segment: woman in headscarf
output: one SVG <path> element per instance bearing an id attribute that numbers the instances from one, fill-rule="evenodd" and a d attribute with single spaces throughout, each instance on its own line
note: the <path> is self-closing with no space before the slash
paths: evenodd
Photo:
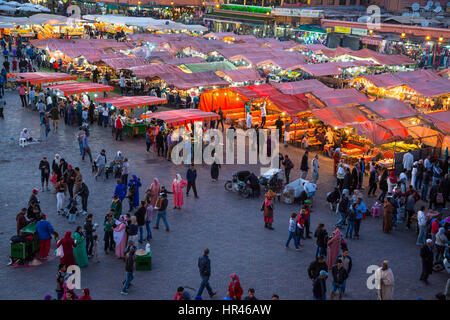
<path id="1" fill-rule="evenodd" d="M 393 211 L 393 207 L 388 197 L 384 202 L 383 222 L 383 232 L 388 233 L 390 233 L 392 230 L 392 223 Z"/>
<path id="2" fill-rule="evenodd" d="M 56 174 L 57 176 L 57 180 L 60 180 L 60 178 L 62 174 L 60 166 L 61 162 L 61 158 L 59 154 L 55 154 L 55 157 L 53 161 L 52 162 L 52 168 L 53 174 Z"/>
<path id="3" fill-rule="evenodd" d="M 446 235 L 445 228 L 441 226 L 436 234 L 435 239 L 436 254 L 435 261 L 438 263 L 442 263 L 444 256 L 445 249 L 448 243 L 448 239 Z"/>
<path id="4" fill-rule="evenodd" d="M 239 278 L 237 274 L 233 273 L 230 277 L 231 277 L 231 281 L 228 288 L 228 296 L 233 300 L 241 300 L 241 297 L 243 293 L 243 290 L 241 286 Z"/>
<path id="5" fill-rule="evenodd" d="M 126 225 L 127 227 L 125 216 L 120 216 L 119 220 L 115 220 L 116 226 L 114 227 L 114 231 L 113 236 L 115 244 L 116 244 L 115 253 L 118 258 L 124 258 L 125 256 L 124 252 L 128 241 L 126 231 Z"/>
<path id="6" fill-rule="evenodd" d="M 149 188 L 149 199 L 152 206 L 153 207 L 154 207 L 159 196 L 160 190 L 160 184 L 158 178 L 154 178 L 153 182 L 152 183 Z"/>
<path id="7" fill-rule="evenodd" d="M 91 296 L 90 295 L 90 290 L 88 288 L 84 288 L 83 291 L 83 295 L 78 299 L 81 300 L 92 300 Z"/>
<path id="8" fill-rule="evenodd" d="M 74 249 L 73 252 L 76 264 L 80 267 L 84 267 L 88 265 L 88 259 L 86 245 L 85 237 L 82 231 L 82 227 L 80 226 L 79 225 L 73 235 L 73 238 L 77 245 Z"/>
<path id="9" fill-rule="evenodd" d="M 271 230 L 275 229 L 272 227 L 273 221 L 273 204 L 272 200 L 275 196 L 275 193 L 271 190 L 269 190 L 265 195 L 265 199 L 262 206 L 262 211 L 264 211 L 264 217 L 265 227 Z"/>
<path id="10" fill-rule="evenodd" d="M 73 253 L 73 247 L 76 247 L 77 245 L 74 241 L 71 235 L 72 235 L 70 231 L 67 231 L 62 239 L 60 239 L 57 243 L 57 248 L 61 246 L 62 246 L 63 250 L 63 255 L 60 259 L 60 263 L 68 266 L 77 264 L 75 262 L 75 261 Z"/>
<path id="11" fill-rule="evenodd" d="M 74 290 L 68 288 L 66 283 L 63 283 L 63 286 L 64 292 L 62 300 L 80 300 L 74 291 Z"/>
<path id="12" fill-rule="evenodd" d="M 341 246 L 341 242 L 342 240 L 340 230 L 338 226 L 336 226 L 335 230 L 327 244 L 328 245 L 327 264 L 327 265 L 330 271 L 331 270 L 336 261 L 338 254 L 339 256 Z"/>
<path id="13" fill-rule="evenodd" d="M 121 152 L 122 151 L 118 151 L 115 158 L 114 159 L 113 165 L 113 169 L 115 176 L 116 179 L 118 179 L 121 177 L 122 173 L 122 166 L 124 157 L 123 156 Z"/>
<path id="14" fill-rule="evenodd" d="M 211 166 L 211 177 L 213 182 L 217 181 L 219 176 L 219 170 L 221 167 L 222 166 L 215 161 L 217 160 L 214 160 L 213 164 Z"/>
<path id="15" fill-rule="evenodd" d="M 130 212 L 135 208 L 139 206 L 139 189 L 142 185 L 140 181 L 135 174 L 131 176 L 133 177 L 129 180 L 128 184 L 129 190 L 129 202 L 130 208 L 129 210 Z"/>
<path id="16" fill-rule="evenodd" d="M 187 186 L 187 181 L 183 180 L 180 174 L 176 174 L 176 176 L 174 180 L 173 179 L 172 188 L 174 205 L 174 209 L 181 209 L 184 203 L 183 195 L 183 191 L 182 189 Z"/>

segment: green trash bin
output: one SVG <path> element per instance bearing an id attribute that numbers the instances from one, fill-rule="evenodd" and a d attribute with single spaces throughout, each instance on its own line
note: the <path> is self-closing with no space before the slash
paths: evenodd
<path id="1" fill-rule="evenodd" d="M 38 236 L 36 230 L 36 223 L 34 222 L 29 224 L 20 230 L 24 235 L 32 235 L 33 237 L 33 241 L 31 242 L 32 248 L 32 253 L 35 253 L 39 251 L 39 243 Z"/>
<path id="2" fill-rule="evenodd" d="M 27 242 L 15 243 L 11 242 L 11 257 L 14 258 L 23 259 L 27 259 L 31 257 L 33 253 L 32 250 L 32 243 L 33 242 L 29 241 Z"/>
<path id="3" fill-rule="evenodd" d="M 135 259 L 136 267 L 136 271 L 147 271 L 152 269 L 152 261 L 151 252 L 148 253 L 148 254 L 144 256 L 140 256 L 136 255 L 136 261 Z"/>

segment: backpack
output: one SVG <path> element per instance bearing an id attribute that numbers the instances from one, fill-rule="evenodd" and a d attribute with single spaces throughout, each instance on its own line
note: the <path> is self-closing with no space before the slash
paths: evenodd
<path id="1" fill-rule="evenodd" d="M 129 188 L 129 193 L 132 197 L 137 191 L 137 189 L 135 184 L 132 184 Z"/>
<path id="2" fill-rule="evenodd" d="M 438 194 L 437 192 L 436 199 L 436 203 L 439 204 L 443 204 L 444 202 L 444 200 L 443 193 L 439 192 Z"/>

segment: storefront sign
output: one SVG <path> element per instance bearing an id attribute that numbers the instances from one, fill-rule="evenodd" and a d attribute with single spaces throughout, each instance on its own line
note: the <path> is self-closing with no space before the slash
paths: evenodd
<path id="1" fill-rule="evenodd" d="M 272 15 L 281 16 L 305 17 L 318 18 L 320 18 L 323 14 L 323 10 L 313 10 L 285 8 L 273 8 L 271 11 Z"/>
<path id="2" fill-rule="evenodd" d="M 347 27 L 343 27 L 335 26 L 334 28 L 334 32 L 338 33 L 342 33 L 349 34 L 351 33 L 351 28 Z"/>
<path id="3" fill-rule="evenodd" d="M 366 36 L 368 32 L 367 33 L 367 29 L 363 29 L 353 28 L 351 30 L 351 34 L 358 35 Z"/>

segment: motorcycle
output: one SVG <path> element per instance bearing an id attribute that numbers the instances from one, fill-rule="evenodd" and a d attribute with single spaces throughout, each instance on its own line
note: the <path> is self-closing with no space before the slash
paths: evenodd
<path id="1" fill-rule="evenodd" d="M 248 176 L 251 174 L 249 171 L 241 171 L 237 172 L 232 175 L 232 180 L 227 180 L 227 181 L 224 186 L 226 190 L 231 192 L 232 191 L 236 192 L 241 196 L 245 198 L 249 197 L 251 193 L 251 189 L 249 185 L 248 185 L 246 181 Z"/>

